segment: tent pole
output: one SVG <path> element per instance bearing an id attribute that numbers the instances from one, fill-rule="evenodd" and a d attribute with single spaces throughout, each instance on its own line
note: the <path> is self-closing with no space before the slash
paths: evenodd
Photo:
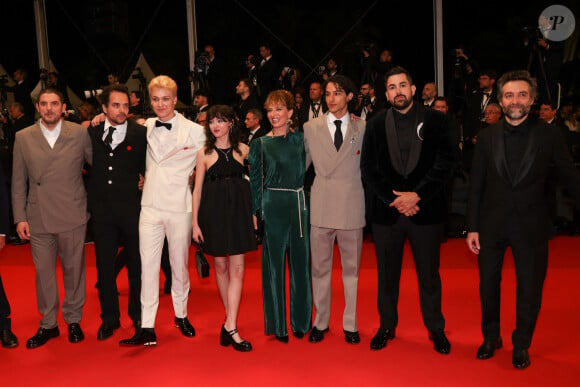
<path id="1" fill-rule="evenodd" d="M 195 4 L 195 0 L 186 0 L 187 17 L 188 29 L 188 40 L 189 62 L 189 67 L 190 73 L 193 73 L 195 69 L 195 54 L 197 50 L 197 42 L 196 23 Z M 190 82 L 191 101 L 193 101 L 194 90 L 195 86 L 195 82 Z"/>
<path id="2" fill-rule="evenodd" d="M 47 28 L 46 17 L 45 0 L 34 0 L 33 3 L 35 15 L 35 20 L 37 44 L 39 67 L 41 69 L 49 69 L 50 65 L 50 60 Z"/>
<path id="3" fill-rule="evenodd" d="M 442 6 L 443 0 L 434 0 L 433 3 L 434 27 L 434 57 L 435 79 L 439 95 L 444 96 L 444 58 L 443 35 L 443 15 Z"/>

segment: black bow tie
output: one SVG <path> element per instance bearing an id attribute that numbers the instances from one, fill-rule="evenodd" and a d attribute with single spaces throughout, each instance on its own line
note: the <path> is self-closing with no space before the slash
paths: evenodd
<path id="1" fill-rule="evenodd" d="M 172 125 L 170 124 L 172 123 L 165 122 L 159 121 L 161 120 L 156 120 L 155 125 L 156 127 L 160 127 L 162 126 L 166 128 L 167 130 L 171 130 Z"/>

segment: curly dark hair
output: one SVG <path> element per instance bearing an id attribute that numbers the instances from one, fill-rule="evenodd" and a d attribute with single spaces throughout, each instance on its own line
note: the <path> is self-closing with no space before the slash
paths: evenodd
<path id="1" fill-rule="evenodd" d="M 205 128 L 206 139 L 205 148 L 205 154 L 210 154 L 216 147 L 216 138 L 210 129 L 209 124 L 215 118 L 221 119 L 232 123 L 228 136 L 230 143 L 235 151 L 240 155 L 242 154 L 239 148 L 240 135 L 238 121 L 234 110 L 231 106 L 225 105 L 214 105 L 209 108 Z"/>

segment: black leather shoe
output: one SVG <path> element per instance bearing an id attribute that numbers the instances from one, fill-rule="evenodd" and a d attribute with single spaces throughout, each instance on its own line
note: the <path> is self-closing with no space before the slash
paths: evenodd
<path id="1" fill-rule="evenodd" d="M 83 341 L 84 339 L 84 334 L 79 324 L 77 323 L 72 323 L 68 325 L 69 337 L 69 342 L 73 343 L 77 343 Z"/>
<path id="2" fill-rule="evenodd" d="M 450 354 L 450 343 L 447 338 L 443 331 L 429 331 L 429 338 L 434 344 L 434 350 L 442 354 Z"/>
<path id="3" fill-rule="evenodd" d="M 304 333 L 302 332 L 293 331 L 293 336 L 299 339 L 302 339 L 304 337 Z"/>
<path id="4" fill-rule="evenodd" d="M 176 326 L 180 329 L 182 334 L 187 337 L 194 337 L 195 335 L 195 330 L 194 328 L 188 320 L 187 317 L 183 318 L 179 318 L 175 317 L 174 321 Z"/>
<path id="5" fill-rule="evenodd" d="M 311 331 L 309 336 L 308 341 L 312 343 L 316 343 L 321 342 L 324 338 L 324 334 L 330 329 L 326 328 L 327 329 L 320 330 L 315 326 L 314 326 Z"/>
<path id="6" fill-rule="evenodd" d="M 382 349 L 387 346 L 387 341 L 394 339 L 395 335 L 395 328 L 384 328 L 380 327 L 376 335 L 372 339 L 369 347 L 373 350 L 378 350 Z"/>
<path id="7" fill-rule="evenodd" d="M 283 336 L 280 336 L 276 335 L 275 337 L 278 341 L 283 343 L 286 344 L 289 342 L 289 339 L 287 335 Z"/>
<path id="8" fill-rule="evenodd" d="M 31 338 L 27 340 L 26 347 L 30 349 L 39 347 L 45 344 L 49 339 L 58 337 L 60 333 L 59 332 L 58 326 L 50 329 L 39 328 L 36 334 Z"/>
<path id="9" fill-rule="evenodd" d="M 120 323 L 121 322 L 117 321 L 113 323 L 106 323 L 108 324 L 103 323 L 100 327 L 97 334 L 97 339 L 100 340 L 104 340 L 112 336 L 115 330 L 120 328 Z"/>
<path id="10" fill-rule="evenodd" d="M 252 346 L 250 342 L 243 340 L 239 343 L 234 340 L 233 336 L 238 332 L 237 328 L 231 331 L 227 331 L 223 324 L 220 333 L 220 345 L 226 347 L 230 345 L 237 351 L 244 352 L 248 352 L 252 350 Z"/>
<path id="11" fill-rule="evenodd" d="M 495 350 L 502 348 L 503 344 L 501 336 L 495 340 L 484 340 L 483 344 L 479 348 L 477 352 L 477 359 L 481 360 L 485 360 L 493 357 Z"/>
<path id="12" fill-rule="evenodd" d="M 349 331 L 343 330 L 345 335 L 345 341 L 350 344 L 356 344 L 360 343 L 360 337 L 358 331 L 353 332 Z"/>
<path id="13" fill-rule="evenodd" d="M 17 338 L 14 334 L 10 329 L 5 329 L 0 331 L 0 339 L 3 347 L 6 348 L 13 348 L 18 346 L 18 342 Z"/>
<path id="14" fill-rule="evenodd" d="M 531 364 L 529 356 L 528 351 L 527 349 L 515 349 L 515 347 L 513 351 L 512 362 L 513 366 L 518 369 L 523 369 L 527 368 Z"/>
<path id="15" fill-rule="evenodd" d="M 121 340 L 118 344 L 125 346 L 153 346 L 157 344 L 156 337 L 155 333 L 153 328 L 142 328 L 144 329 L 138 328 L 134 336 L 128 339 Z"/>

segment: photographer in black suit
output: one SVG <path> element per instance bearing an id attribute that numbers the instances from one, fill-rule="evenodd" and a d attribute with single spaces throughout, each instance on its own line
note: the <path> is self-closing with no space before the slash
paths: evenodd
<path id="1" fill-rule="evenodd" d="M 550 234 L 549 200 L 546 194 L 546 183 L 553 165 L 574 199 L 576 206 L 580 205 L 580 175 L 575 168 L 560 131 L 539 120 L 528 116 L 537 93 L 536 81 L 527 71 L 519 70 L 506 73 L 498 81 L 498 93 L 500 104 L 505 115 L 504 119 L 480 132 L 475 149 L 471 173 L 467 218 L 468 230 L 467 243 L 470 250 L 478 255 L 482 317 L 481 327 L 484 341 L 477 352 L 477 359 L 489 359 L 502 344 L 500 333 L 500 292 L 501 272 L 506 249 L 510 245 L 514 257 L 517 287 L 516 300 L 516 327 L 512 335 L 513 350 L 512 365 L 520 370 L 531 365 L 528 353 L 541 304 L 543 285 L 547 270 L 548 258 L 548 241 Z"/>
<path id="2" fill-rule="evenodd" d="M 119 303 L 116 282 L 115 259 L 120 245 L 124 244 L 126 253 L 129 282 L 129 300 L 128 311 L 135 327 L 139 327 L 141 319 L 141 264 L 139 250 L 139 232 L 138 227 L 140 211 L 141 193 L 138 187 L 140 175 L 144 175 L 147 143 L 145 127 L 127 119 L 129 108 L 129 93 L 126 87 L 121 85 L 110 85 L 101 94 L 102 107 L 106 117 L 105 121 L 97 126 L 88 129 L 93 149 L 93 158 L 88 187 L 88 206 L 92 216 L 97 270 L 98 288 L 102 323 L 97 334 L 97 339 L 103 340 L 112 336 L 114 331 L 120 327 L 120 318 Z"/>

